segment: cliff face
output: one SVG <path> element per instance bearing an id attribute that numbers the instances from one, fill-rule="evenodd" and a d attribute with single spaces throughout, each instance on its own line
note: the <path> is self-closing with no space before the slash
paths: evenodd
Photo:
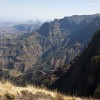
<path id="1" fill-rule="evenodd" d="M 16 39 L 12 38 L 2 37 L 0 40 L 0 67 L 3 68 L 14 69 L 19 70 L 24 72 L 25 71 L 31 68 L 34 63 L 35 65 L 35 63 L 40 55 L 42 54 L 42 49 L 40 45 L 39 44 L 36 39 L 35 34 L 31 36 L 30 36 L 27 38 L 22 40 L 15 38 Z M 36 35 L 37 37 L 39 36 L 37 35 Z"/>
<path id="2" fill-rule="evenodd" d="M 55 47 L 61 44 L 65 38 L 66 37 L 68 37 L 70 33 L 69 33 L 67 29 L 63 28 L 60 27 L 61 24 L 59 20 L 57 19 L 53 20 L 55 21 L 49 23 L 47 22 L 42 25 L 39 30 L 40 31 L 38 31 L 41 36 L 41 40 L 40 43 L 42 46 L 44 52 L 48 51 L 48 49 L 51 49 L 54 45 Z"/>
<path id="3" fill-rule="evenodd" d="M 63 92 L 70 92 L 70 93 L 79 95 L 86 96 L 92 95 L 93 97 L 93 95 L 99 98 L 100 98 L 100 89 L 99 91 L 100 87 L 99 89 L 100 83 L 100 31 L 97 31 L 94 36 L 88 47 L 84 50 L 80 56 L 75 59 L 73 64 L 71 66 L 67 72 L 51 85 L 52 88 L 59 88 L 57 89 Z"/>
<path id="4" fill-rule="evenodd" d="M 41 42 L 43 50 L 44 48 L 44 52 L 43 54 L 38 61 L 34 66 L 35 71 L 37 68 L 48 71 L 46 70 L 50 69 L 49 70 L 53 69 L 53 70 L 60 66 L 64 64 L 68 64 L 71 60 L 81 52 L 83 51 L 84 47 L 86 47 L 89 43 L 91 41 L 92 37 L 94 34 L 94 32 L 100 28 L 100 17 L 95 15 L 96 16 L 92 15 L 94 16 L 78 16 L 66 17 L 62 19 L 58 20 L 56 18 L 53 22 L 47 23 L 44 24 L 48 24 L 48 28 L 45 29 L 47 29 L 48 29 L 45 34 L 47 33 L 47 35 L 45 35 L 45 38 L 42 38 L 42 42 Z M 45 33 L 43 31 L 45 28 L 43 28 L 43 30 L 42 29 L 43 25 L 40 29 L 40 34 L 41 34 Z M 45 27 L 45 25 L 43 26 Z"/>

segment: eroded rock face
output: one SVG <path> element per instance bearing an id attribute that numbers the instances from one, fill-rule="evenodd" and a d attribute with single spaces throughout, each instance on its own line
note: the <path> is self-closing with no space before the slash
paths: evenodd
<path id="1" fill-rule="evenodd" d="M 86 15 L 88 16 L 83 15 L 81 16 L 77 16 L 65 17 L 61 19 L 55 19 L 55 20 L 51 22 L 47 22 L 42 25 L 42 26 L 35 29 L 34 28 L 34 24 L 32 27 L 32 24 L 28 25 L 29 24 L 23 24 L 15 25 L 13 28 L 23 33 L 23 35 L 19 36 L 19 34 L 17 38 L 12 37 L 14 38 L 2 37 L 0 40 L 0 63 L 1 67 L 11 69 L 16 69 L 24 72 L 31 68 L 34 70 L 41 70 L 47 72 L 51 71 L 49 70 L 54 70 L 58 67 L 64 64 L 68 64 L 76 55 L 78 55 L 89 42 L 94 33 L 100 26 L 100 17 L 96 18 L 94 18 L 98 16 L 96 15 Z"/>
<path id="2" fill-rule="evenodd" d="M 18 40 L 17 38 L 13 39 L 15 38 L 8 38 L 4 37 L 0 39 L 1 43 L 0 41 L 0 64 L 1 68 L 15 69 L 18 70 L 23 71 L 23 72 L 31 68 L 34 63 L 35 65 L 35 63 L 40 55 L 42 54 L 42 49 L 38 42 L 34 41 L 33 40 L 35 36 L 31 36 L 23 40 Z"/>
<path id="3" fill-rule="evenodd" d="M 99 29 L 100 27 L 100 16 L 94 15 L 90 16 L 76 16 L 66 17 L 60 20 L 56 19 L 52 22 L 43 24 L 44 25 L 40 28 L 39 33 L 40 34 L 42 35 L 40 43 L 43 49 L 43 54 L 40 58 L 36 63 L 33 68 L 34 70 L 41 69 L 44 71 L 48 72 L 50 70 L 54 70 L 58 67 L 64 64 L 68 64 L 73 58 L 82 52 L 85 47 L 87 47 L 87 46 L 91 40 L 93 35 L 94 35 L 95 31 Z M 44 31 L 46 27 L 46 31 L 44 33 Z"/>

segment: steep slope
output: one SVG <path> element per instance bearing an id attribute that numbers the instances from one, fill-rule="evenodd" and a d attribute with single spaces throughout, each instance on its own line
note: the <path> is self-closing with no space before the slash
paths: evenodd
<path id="1" fill-rule="evenodd" d="M 100 16 L 98 15 L 91 15 L 89 16 L 76 16 L 66 17 L 62 19 L 58 20 L 57 19 L 53 22 L 52 23 L 48 23 L 48 32 L 45 31 L 45 37 L 46 35 L 45 40 L 47 39 L 46 37 L 50 36 L 50 34 L 55 34 L 57 31 L 57 34 L 53 36 L 56 36 L 59 32 L 56 30 L 63 30 L 59 36 L 59 38 L 58 37 L 52 38 L 51 39 L 52 42 L 50 42 L 50 38 L 49 37 L 49 42 L 44 41 L 44 43 L 47 43 L 47 45 L 41 47 L 50 48 L 45 50 L 47 51 L 43 53 L 43 54 L 38 61 L 34 66 L 35 70 L 37 70 L 37 68 L 48 71 L 47 70 L 49 69 L 50 70 L 54 69 L 53 70 L 60 66 L 64 64 L 67 64 L 85 48 L 83 47 L 86 47 L 91 40 L 91 39 L 94 34 L 94 32 L 100 28 Z M 52 30 L 55 32 L 50 32 L 51 28 L 52 25 L 56 25 L 56 29 Z M 55 43 L 54 41 L 58 40 L 60 38 L 61 40 L 61 36 L 63 37 L 63 41 L 59 40 L 61 41 Z M 45 30 L 45 28 L 40 32 L 40 34 L 42 34 L 44 33 L 43 30 Z M 61 35 L 65 33 L 66 31 L 67 35 Z M 77 19 L 77 23 L 76 21 Z M 54 24 L 55 23 L 57 24 Z"/>
<path id="2" fill-rule="evenodd" d="M 76 42 L 82 43 L 82 45 L 86 46 L 88 43 L 90 39 L 91 41 L 91 39 L 93 36 L 96 30 L 97 31 L 100 27 L 100 16 L 98 16 L 94 18 L 89 24 L 82 28 L 82 30 L 80 30 L 78 34 L 73 38 L 73 42 L 78 41 Z"/>
<path id="3" fill-rule="evenodd" d="M 0 68 L 4 68 L 13 69 L 19 70 L 23 72 L 31 68 L 34 63 L 35 65 L 35 63 L 40 55 L 42 54 L 42 49 L 39 43 L 38 42 L 39 34 L 37 33 L 36 33 L 32 34 L 33 35 L 27 37 L 26 39 L 25 36 L 23 40 L 21 36 L 21 40 L 20 38 L 13 38 L 1 37 L 0 42 L 0 56 L 1 54 L 0 59 Z"/>
<path id="4" fill-rule="evenodd" d="M 60 78 L 51 85 L 52 88 L 56 88 L 61 91 L 64 92 L 66 92 L 79 95 L 84 96 L 91 96 L 89 95 L 93 96 L 93 95 L 97 97 L 98 98 L 100 98 L 100 87 L 99 89 L 100 83 L 100 31 L 97 31 L 94 36 L 91 42 L 87 48 L 83 51 L 81 55 L 74 60 L 74 62 L 66 73 L 60 77 Z"/>
<path id="5" fill-rule="evenodd" d="M 61 55 L 59 55 L 58 54 L 57 59 L 58 57 L 59 56 L 60 59 L 58 61 L 58 59 L 56 61 L 56 53 L 59 50 L 62 44 L 62 42 L 66 39 L 64 38 L 68 38 L 72 31 L 72 30 L 76 29 L 74 28 L 78 26 L 77 25 L 75 22 L 71 21 L 67 18 L 65 18 L 60 20 L 56 19 L 52 22 L 48 23 L 44 23 L 39 30 L 40 31 L 38 31 L 41 36 L 40 41 L 40 45 L 41 45 L 43 50 L 43 54 L 38 61 L 33 67 L 34 70 L 38 70 L 42 69 L 44 71 L 48 71 L 54 69 L 59 66 L 60 62 L 61 62 L 63 64 L 64 64 L 63 60 L 61 61 L 62 57 L 61 59 Z M 56 52 L 54 51 L 56 50 Z M 66 41 L 67 43 L 67 40 Z"/>
<path id="6" fill-rule="evenodd" d="M 42 46 L 44 52 L 47 51 L 47 50 L 52 48 L 52 46 L 56 46 L 60 45 L 65 38 L 66 36 L 67 38 L 70 33 L 66 30 L 68 29 L 62 28 L 60 27 L 60 23 L 58 19 L 56 19 L 52 22 L 47 22 L 42 25 L 39 30 L 40 31 L 38 31 L 41 36 L 41 40 L 40 43 Z"/>
<path id="7" fill-rule="evenodd" d="M 89 23 L 85 23 L 85 25 L 75 36 L 74 34 L 74 38 L 72 35 L 69 42 L 67 46 L 64 47 L 66 48 L 64 48 L 66 51 L 66 58 L 67 58 L 65 62 L 66 63 L 70 62 L 71 60 L 81 52 L 82 52 L 84 48 L 88 45 L 92 38 L 95 32 L 96 31 L 100 29 L 100 16 L 96 17 L 91 21 Z M 66 42 L 64 42 L 62 46 L 65 45 Z M 82 26 L 84 22 L 83 20 L 82 24 Z M 73 50 L 72 52 L 70 51 Z M 69 50 L 66 50 L 67 49 Z"/>

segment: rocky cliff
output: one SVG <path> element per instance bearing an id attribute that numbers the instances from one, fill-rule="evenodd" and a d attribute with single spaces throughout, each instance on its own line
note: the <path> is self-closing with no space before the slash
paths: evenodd
<path id="1" fill-rule="evenodd" d="M 40 36 L 39 35 L 35 35 L 38 33 L 34 34 L 25 39 L 22 40 L 17 38 L 13 38 L 1 37 L 0 42 L 0 67 L 3 68 L 14 69 L 19 70 L 24 72 L 25 71 L 31 68 L 34 63 L 35 65 L 35 63 L 40 55 L 42 54 L 42 49 L 40 45 L 36 39 L 36 37 Z"/>
<path id="2" fill-rule="evenodd" d="M 92 37 L 94 34 L 94 32 L 100 28 L 100 16 L 96 15 L 91 15 L 89 16 L 76 16 L 66 17 L 60 20 L 56 19 L 52 22 L 48 23 L 45 23 L 40 29 L 39 33 L 41 34 L 45 33 L 44 34 L 45 38 L 41 39 L 45 42 L 41 43 L 42 44 L 42 48 L 44 48 L 44 52 L 45 51 L 38 61 L 34 66 L 34 69 L 37 70 L 37 68 L 41 69 L 45 71 L 50 70 L 54 70 L 58 67 L 64 64 L 68 64 L 71 60 L 81 52 L 83 51 L 84 47 L 86 47 L 89 43 L 91 41 Z M 44 32 L 45 28 L 48 29 Z"/>
<path id="3" fill-rule="evenodd" d="M 94 96 L 98 98 L 100 98 L 100 86 L 99 88 L 100 84 L 100 31 L 97 31 L 94 36 L 91 42 L 90 42 L 88 47 L 83 51 L 81 55 L 74 60 L 73 60 L 74 62 L 65 74 L 63 75 L 56 81 L 51 85 L 52 88 L 56 88 L 61 91 L 64 92 L 78 95 L 83 96 Z"/>

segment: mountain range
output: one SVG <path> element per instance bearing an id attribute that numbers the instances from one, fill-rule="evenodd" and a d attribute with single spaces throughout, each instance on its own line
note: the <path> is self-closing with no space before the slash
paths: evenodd
<path id="1" fill-rule="evenodd" d="M 98 96 L 99 86 L 100 82 L 99 71 L 99 59 L 100 43 L 99 39 L 100 35 L 100 31 L 98 31 L 100 28 L 100 14 L 96 14 L 92 15 L 76 15 L 68 17 L 65 17 L 61 19 L 54 19 L 54 20 L 50 22 L 46 22 L 41 25 L 25 24 L 18 24 L 8 27 L 7 26 L 7 30 L 4 30 L 5 28 L 0 27 L 3 30 L 0 30 L 0 79 L 3 80 L 7 79 L 11 81 L 15 84 L 23 86 L 28 84 L 32 84 L 45 86 L 51 89 L 58 89 L 58 91 L 66 93 L 75 94 L 81 96 L 92 96 L 96 95 L 97 98 Z M 17 31 L 14 31 L 14 34 L 11 33 L 11 29 Z M 7 34 L 8 35 L 3 35 L 3 33 Z"/>

